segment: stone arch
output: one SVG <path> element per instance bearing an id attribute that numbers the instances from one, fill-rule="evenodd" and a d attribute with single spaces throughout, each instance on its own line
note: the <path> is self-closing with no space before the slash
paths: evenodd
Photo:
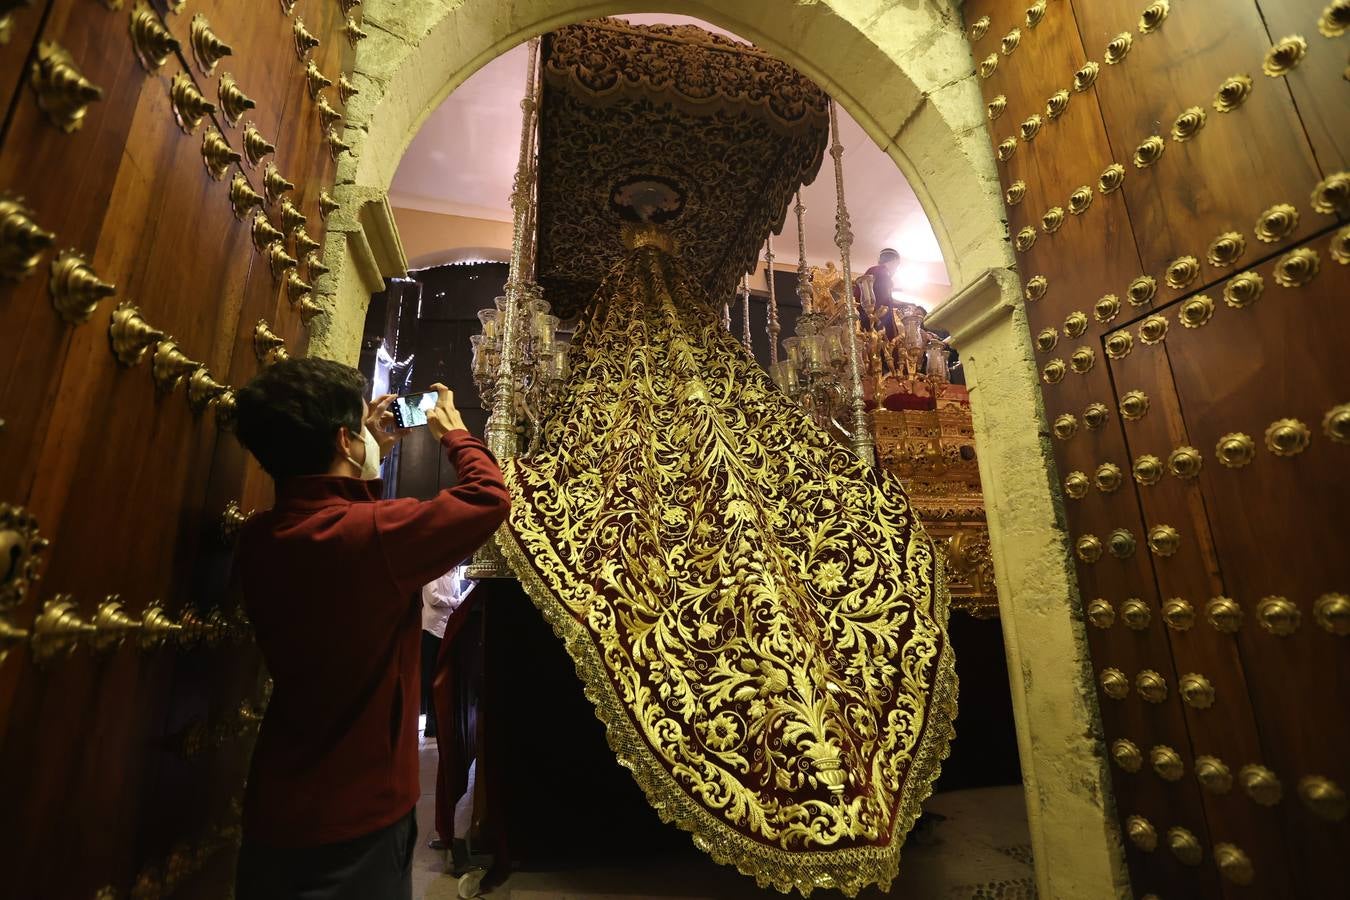
<path id="1" fill-rule="evenodd" d="M 665 12 L 702 18 L 753 41 L 796 67 L 830 93 L 899 166 L 930 218 L 957 290 L 938 318 L 952 333 L 967 365 L 988 511 L 1040 897 L 1128 896 L 1119 838 L 1113 822 L 1093 686 L 1054 480 L 1028 327 L 1022 311 L 991 149 L 983 127 L 983 107 L 955 0 L 625 0 L 366 0 L 363 26 L 370 35 L 359 46 L 352 80 L 361 92 L 348 103 L 345 139 L 354 149 L 340 160 L 334 194 L 342 205 L 329 222 L 324 261 L 333 270 L 315 285 L 331 311 L 311 335 L 311 353 L 354 361 L 369 294 L 381 287 L 381 275 L 400 274 L 406 263 L 388 206 L 387 191 L 399 161 L 425 118 L 456 87 L 490 59 L 536 34 L 585 19 L 622 13 Z"/>

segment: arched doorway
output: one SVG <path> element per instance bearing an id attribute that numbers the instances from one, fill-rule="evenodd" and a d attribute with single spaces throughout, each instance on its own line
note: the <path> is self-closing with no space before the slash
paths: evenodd
<path id="1" fill-rule="evenodd" d="M 387 189 L 404 150 L 431 109 L 486 61 L 533 35 L 586 18 L 632 11 L 672 12 L 705 19 L 754 41 L 802 71 L 831 93 L 906 174 L 929 216 L 956 284 L 961 284 L 943 318 L 968 363 L 987 500 L 1040 891 L 1046 896 L 1089 896 L 1123 882 L 1117 833 L 1107 814 L 1109 803 L 1081 625 L 1050 480 L 1028 330 L 1018 308 L 1015 280 L 1007 277 L 1011 262 L 977 90 L 970 79 L 971 61 L 954 12 L 944 6 L 906 4 L 883 11 L 840 0 L 792 5 L 756 0 L 727 9 L 700 2 L 602 3 L 538 0 L 510 5 L 470 0 L 453 9 L 390 0 L 368 4 L 365 22 L 379 30 L 358 54 L 354 79 L 361 92 L 349 106 L 347 140 L 355 150 L 340 165 L 336 195 L 343 207 L 332 219 L 324 258 L 333 271 L 317 284 L 333 305 L 332 323 L 314 342 L 313 353 L 352 358 L 379 254 L 370 249 L 383 235 L 386 257 L 398 258 L 396 231 L 387 226 Z"/>

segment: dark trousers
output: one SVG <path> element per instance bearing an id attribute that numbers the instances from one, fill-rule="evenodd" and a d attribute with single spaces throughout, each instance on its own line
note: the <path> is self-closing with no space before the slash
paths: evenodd
<path id="1" fill-rule="evenodd" d="M 358 838 L 337 843 L 305 848 L 272 848 L 244 843 L 240 851 L 235 895 L 238 900 L 412 900 L 411 864 L 417 839 L 417 828 L 414 810 L 395 823 Z"/>
<path id="2" fill-rule="evenodd" d="M 442 643 L 442 639 L 423 629 L 421 647 L 421 711 L 426 717 L 423 735 L 429 738 L 438 736 L 436 709 L 433 700 L 433 680 Z"/>

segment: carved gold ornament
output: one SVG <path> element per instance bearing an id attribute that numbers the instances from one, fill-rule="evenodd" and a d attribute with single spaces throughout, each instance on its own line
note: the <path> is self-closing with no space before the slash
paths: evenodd
<path id="1" fill-rule="evenodd" d="M 1020 127 L 1020 134 L 1023 140 L 1029 142 L 1033 140 L 1039 133 L 1042 127 L 1043 120 L 1039 114 L 1034 114 L 1024 120 Z"/>
<path id="2" fill-rule="evenodd" d="M 209 174 L 214 180 L 221 181 L 228 172 L 230 166 L 242 160 L 242 155 L 231 148 L 226 140 L 216 128 L 209 128 L 204 132 L 202 148 L 202 157 Z"/>
<path id="3" fill-rule="evenodd" d="M 1165 283 L 1174 290 L 1181 290 L 1193 283 L 1200 273 L 1200 268 L 1198 260 L 1194 256 L 1186 255 L 1177 258 L 1170 263 L 1165 274 Z"/>
<path id="4" fill-rule="evenodd" d="M 318 116 L 321 130 L 326 130 L 338 124 L 342 118 L 342 114 L 330 105 L 326 97 L 320 96 L 315 103 L 315 111 Z"/>
<path id="5" fill-rule="evenodd" d="M 1104 196 L 1113 193 L 1120 188 L 1123 183 L 1126 171 L 1125 167 L 1118 163 L 1113 163 L 1105 168 L 1099 178 L 1098 189 Z"/>
<path id="6" fill-rule="evenodd" d="M 27 277 L 37 266 L 43 253 L 53 245 L 57 235 L 40 227 L 35 220 L 34 213 L 21 198 L 5 192 L 0 192 L 0 277 L 16 281 Z"/>
<path id="7" fill-rule="evenodd" d="M 255 167 L 268 155 L 275 153 L 276 147 L 265 138 L 251 122 L 244 128 L 243 140 L 244 156 L 250 166 Z"/>
<path id="8" fill-rule="evenodd" d="M 294 304 L 312 292 L 312 286 L 303 280 L 293 268 L 285 273 L 284 283 L 289 301 Z"/>
<path id="9" fill-rule="evenodd" d="M 1295 633 L 1301 623 L 1301 612 L 1297 606 L 1286 598 L 1278 596 L 1269 596 L 1262 599 L 1257 605 L 1257 617 L 1263 630 L 1275 636 L 1286 637 Z"/>
<path id="10" fill-rule="evenodd" d="M 1350 265 L 1350 226 L 1346 226 L 1336 233 L 1330 244 L 1330 253 L 1334 261 L 1341 265 Z"/>
<path id="11" fill-rule="evenodd" d="M 1038 0 L 1026 10 L 1025 20 L 1027 27 L 1033 29 L 1042 21 L 1046 12 L 1047 6 L 1046 0 Z"/>
<path id="12" fill-rule="evenodd" d="M 969 36 L 971 40 L 979 40 L 986 34 L 991 23 L 989 16 L 982 16 L 971 25 L 969 31 Z"/>
<path id="13" fill-rule="evenodd" d="M 1258 239 L 1266 243 L 1276 243 L 1290 236 L 1297 229 L 1299 221 L 1299 214 L 1296 208 L 1289 204 L 1278 204 L 1264 211 L 1256 224 L 1254 231 Z"/>
<path id="14" fill-rule="evenodd" d="M 1187 866 L 1199 866 L 1203 858 L 1203 850 L 1196 836 L 1186 828 L 1178 826 L 1174 826 L 1168 829 L 1167 836 L 1168 848 L 1176 859 Z"/>
<path id="15" fill-rule="evenodd" d="M 334 128 L 329 127 L 324 133 L 324 140 L 334 161 L 338 161 L 342 153 L 351 151 L 351 146 L 340 138 Z"/>
<path id="16" fill-rule="evenodd" d="M 1133 556 L 1136 548 L 1135 538 L 1129 530 L 1120 528 L 1112 531 L 1108 536 L 1108 548 L 1112 556 L 1122 560 Z"/>
<path id="17" fill-rule="evenodd" d="M 992 99 L 987 105 L 987 116 L 990 121 L 995 121 L 1003 114 L 1006 109 L 1007 101 L 1006 95 L 1000 94 Z"/>
<path id="18" fill-rule="evenodd" d="M 148 349 L 165 339 L 163 332 L 153 328 L 144 320 L 136 307 L 124 300 L 114 311 L 109 327 L 109 335 L 114 355 L 120 364 L 130 367 L 138 364 L 143 358 Z"/>
<path id="19" fill-rule="evenodd" d="M 981 78 L 986 79 L 990 78 L 997 70 L 999 62 L 999 58 L 997 53 L 991 53 L 979 63 L 977 71 Z"/>
<path id="20" fill-rule="evenodd" d="M 1252 884 L 1254 878 L 1254 868 L 1248 855 L 1234 844 L 1226 842 L 1215 843 L 1213 850 L 1215 862 L 1221 876 L 1225 880 L 1235 884 L 1244 886 Z"/>
<path id="21" fill-rule="evenodd" d="M 1203 295 L 1198 295 L 1183 302 L 1178 313 L 1178 318 L 1184 328 L 1191 329 L 1197 328 L 1206 324 L 1211 318 L 1215 309 L 1215 303 L 1210 297 Z"/>
<path id="22" fill-rule="evenodd" d="M 1127 331 L 1120 331 L 1112 334 L 1105 340 L 1105 350 L 1110 359 L 1122 359 L 1130 354 L 1133 344 L 1133 336 Z"/>
<path id="23" fill-rule="evenodd" d="M 285 349 L 285 340 L 272 331 L 265 319 L 259 319 L 255 326 L 253 334 L 253 345 L 255 356 L 260 364 L 264 366 L 289 358 L 288 354 Z M 236 511 L 239 506 L 235 505 Z"/>
<path id="24" fill-rule="evenodd" d="M 1319 627 L 1331 634 L 1342 637 L 1350 635 L 1350 596 L 1337 593 L 1328 593 L 1320 596 L 1314 603 L 1314 619 Z"/>
<path id="25" fill-rule="evenodd" d="M 1275 421 L 1265 431 L 1265 443 L 1268 450 L 1277 456 L 1288 457 L 1302 453 L 1309 446 L 1311 433 L 1307 425 L 1296 419 L 1288 418 Z"/>
<path id="26" fill-rule="evenodd" d="M 1182 676 L 1179 686 L 1179 691 L 1183 700 L 1187 705 L 1197 709 L 1206 709 L 1212 706 L 1215 698 L 1212 684 L 1202 675 L 1195 673 L 1189 673 Z"/>
<path id="27" fill-rule="evenodd" d="M 265 213 L 259 212 L 254 215 L 250 229 L 252 241 L 257 250 L 264 251 L 270 243 L 284 239 L 284 233 L 272 226 Z"/>
<path id="28" fill-rule="evenodd" d="M 332 85 L 331 79 L 327 78 L 312 60 L 306 63 L 305 74 L 306 84 L 312 100 L 317 100 L 322 90 Z"/>
<path id="29" fill-rule="evenodd" d="M 1094 199 L 1094 195 L 1091 187 L 1087 185 L 1083 185 L 1076 189 L 1070 196 L 1068 203 L 1068 210 L 1071 215 L 1080 215 L 1087 211 Z"/>
<path id="30" fill-rule="evenodd" d="M 1075 338 L 1081 337 L 1086 331 L 1088 326 L 1088 320 L 1086 314 L 1081 311 L 1074 311 L 1067 316 L 1064 322 L 1063 327 L 1065 333 L 1068 337 Z"/>
<path id="31" fill-rule="evenodd" d="M 1048 288 L 1048 279 L 1043 275 L 1036 275 L 1027 280 L 1024 290 L 1024 297 L 1027 302 L 1036 302 L 1043 298 Z"/>
<path id="32" fill-rule="evenodd" d="M 1156 0 L 1143 10 L 1137 29 L 1144 34 L 1151 33 L 1161 26 L 1170 11 L 1170 5 L 1169 0 Z"/>
<path id="33" fill-rule="evenodd" d="M 202 366 L 194 370 L 188 380 L 188 399 L 189 405 L 193 412 L 199 414 L 226 394 L 230 389 L 214 380 L 206 367 Z"/>
<path id="34" fill-rule="evenodd" d="M 288 232 L 293 231 L 307 224 L 307 218 L 294 204 L 290 197 L 281 198 L 278 209 L 282 230 Z"/>
<path id="35" fill-rule="evenodd" d="M 1132 469 L 1134 480 L 1141 485 L 1150 486 L 1157 484 L 1163 476 L 1163 468 L 1161 460 L 1157 456 L 1150 454 L 1145 454 L 1136 458 L 1133 464 Z"/>
<path id="36" fill-rule="evenodd" d="M 1062 225 L 1064 220 L 1064 210 L 1059 207 L 1053 207 L 1042 216 L 1042 229 L 1048 234 L 1052 234 L 1058 231 Z"/>
<path id="37" fill-rule="evenodd" d="M 1242 468 L 1250 463 L 1254 457 L 1255 446 L 1251 437 L 1242 432 L 1224 434 L 1219 440 L 1216 446 L 1216 455 L 1221 463 L 1227 468 Z"/>
<path id="38" fill-rule="evenodd" d="M 1067 109 L 1071 95 L 1067 90 L 1061 89 L 1047 99 L 1045 111 L 1046 118 L 1050 120 L 1054 120 L 1060 117 Z"/>
<path id="39" fill-rule="evenodd" d="M 1223 294 L 1225 302 L 1228 306 L 1235 308 L 1245 308 L 1258 300 L 1264 291 L 1264 280 L 1260 274 L 1255 272 L 1246 272 L 1236 276 L 1225 285 Z"/>
<path id="40" fill-rule="evenodd" d="M 130 31 L 134 50 L 138 60 L 147 72 L 154 72 L 164 65 L 175 52 L 180 49 L 179 43 L 169 30 L 161 21 L 159 16 L 145 0 L 140 0 L 133 9 L 130 20 Z"/>
<path id="41" fill-rule="evenodd" d="M 1168 692 L 1166 681 L 1160 673 L 1151 669 L 1144 669 L 1137 674 L 1135 681 L 1135 687 L 1137 691 L 1146 702 L 1157 704 L 1164 702 L 1167 698 Z"/>
<path id="42" fill-rule="evenodd" d="M 1099 465 L 1094 473 L 1094 483 L 1098 490 L 1107 494 L 1115 492 L 1123 483 L 1123 475 L 1119 466 L 1109 462 L 1105 462 Z"/>
<path id="43" fill-rule="evenodd" d="M 1167 627 L 1175 631 L 1182 632 L 1189 630 L 1194 625 L 1195 615 L 1193 606 L 1186 600 L 1182 598 L 1169 598 L 1162 606 L 1162 617 Z"/>
<path id="44" fill-rule="evenodd" d="M 52 41 L 41 41 L 38 46 L 37 57 L 30 68 L 29 83 L 36 96 L 38 105 L 51 123 L 68 133 L 80 128 L 91 104 L 102 99 L 104 91 L 81 73 L 72 55 L 63 47 Z"/>
<path id="45" fill-rule="evenodd" d="M 211 75 L 219 61 L 233 53 L 232 48 L 215 34 L 205 16 L 198 12 L 193 18 L 190 25 L 190 42 L 195 60 L 204 74 Z"/>
<path id="46" fill-rule="evenodd" d="M 1230 77 L 1222 83 L 1216 93 L 1213 103 L 1214 108 L 1221 113 L 1231 112 L 1245 103 L 1251 92 L 1253 85 L 1252 79 L 1246 75 L 1239 74 Z"/>
<path id="47" fill-rule="evenodd" d="M 1000 50 L 1005 57 L 1015 51 L 1020 44 L 1021 38 L 1021 33 L 1020 29 L 1015 27 L 1003 38 L 1000 44 Z"/>
<path id="48" fill-rule="evenodd" d="M 1187 109 L 1176 118 L 1171 129 L 1171 138 L 1177 142 L 1186 142 L 1195 136 L 1206 124 L 1207 115 L 1204 109 L 1198 106 Z"/>
<path id="49" fill-rule="evenodd" d="M 151 375 L 158 389 L 163 393 L 170 393 L 185 378 L 197 369 L 201 367 L 200 363 L 186 356 L 172 339 L 165 338 L 157 343 L 151 360 Z"/>
<path id="50" fill-rule="evenodd" d="M 1146 345 L 1154 345 L 1164 340 L 1168 329 L 1168 321 L 1166 317 L 1160 314 L 1155 314 L 1146 318 L 1141 324 L 1139 331 L 1140 340 Z"/>
<path id="51" fill-rule="evenodd" d="M 1210 794 L 1219 795 L 1226 794 L 1231 788 L 1233 780 L 1230 770 L 1221 760 L 1213 756 L 1203 755 L 1195 758 L 1194 768 L 1196 779 L 1204 790 Z"/>
<path id="52" fill-rule="evenodd" d="M 1299 65 L 1307 53 L 1308 46 L 1306 40 L 1298 35 L 1291 35 L 1283 38 L 1271 46 L 1265 57 L 1262 69 L 1268 77 L 1283 77 Z"/>
<path id="53" fill-rule="evenodd" d="M 297 256 L 301 256 L 319 250 L 322 245 L 309 236 L 303 225 L 293 228 L 292 235 Z"/>
<path id="54" fill-rule="evenodd" d="M 1330 38 L 1341 37 L 1350 27 L 1350 0 L 1336 0 L 1326 6 L 1319 17 L 1318 24 L 1319 32 L 1324 36 Z"/>
<path id="55" fill-rule="evenodd" d="M 1130 773 L 1135 773 L 1139 771 L 1142 765 L 1142 755 L 1137 745 L 1127 739 L 1116 739 L 1111 746 L 1111 755 L 1114 762 L 1124 771 Z"/>
<path id="56" fill-rule="evenodd" d="M 1166 147 L 1166 143 L 1161 136 L 1153 135 L 1148 138 L 1136 148 L 1133 157 L 1134 166 L 1141 169 L 1151 167 L 1160 159 Z"/>
<path id="57" fill-rule="evenodd" d="M 1277 805 L 1283 797 L 1282 785 L 1278 777 L 1268 768 L 1255 764 L 1248 764 L 1239 769 L 1238 780 L 1244 791 L 1251 800 L 1260 805 L 1270 807 Z"/>
<path id="58" fill-rule="evenodd" d="M 1075 72 L 1073 79 L 1073 89 L 1077 92 L 1083 92 L 1092 87 L 1098 76 L 1100 69 L 1099 64 L 1090 60 L 1085 65 Z"/>
<path id="59" fill-rule="evenodd" d="M 1311 207 L 1320 214 L 1331 215 L 1350 210 L 1350 172 L 1336 172 L 1319 182 L 1312 192 L 1311 199 Z"/>
<path id="60" fill-rule="evenodd" d="M 1066 477 L 1064 485 L 1066 494 L 1072 499 L 1081 499 L 1086 496 L 1089 484 L 1087 477 L 1082 471 L 1073 471 Z"/>
<path id="61" fill-rule="evenodd" d="M 229 198 L 235 217 L 241 221 L 247 218 L 251 209 L 264 207 L 264 197 L 253 190 L 247 179 L 241 174 L 236 173 L 232 178 L 229 193 Z"/>
<path id="62" fill-rule="evenodd" d="M 1016 249 L 1020 252 L 1027 252 L 1033 247 L 1037 239 L 1037 233 L 1036 229 L 1030 226 L 1025 226 L 1017 233 L 1015 243 Z"/>
<path id="63" fill-rule="evenodd" d="M 1211 599 L 1206 606 L 1206 617 L 1212 627 L 1219 632 L 1231 634 L 1239 632 L 1243 616 L 1242 609 L 1232 598 L 1220 596 Z"/>
<path id="64" fill-rule="evenodd" d="M 1148 275 L 1142 275 L 1135 278 L 1127 288 L 1127 295 L 1131 305 L 1141 306 L 1150 302 L 1156 294 L 1157 288 L 1156 279 Z"/>
<path id="65" fill-rule="evenodd" d="M 353 17 L 349 15 L 347 15 L 342 30 L 343 34 L 347 37 L 349 45 L 354 48 L 358 45 L 360 41 L 368 37 L 368 33 L 364 31 Z"/>
<path id="66" fill-rule="evenodd" d="M 1073 437 L 1077 431 L 1078 425 L 1077 419 L 1071 414 L 1066 413 L 1058 416 L 1052 426 L 1052 430 L 1055 437 L 1060 440 L 1067 440 Z"/>
<path id="67" fill-rule="evenodd" d="M 298 313 L 304 325 L 309 326 L 314 319 L 325 311 L 324 307 L 316 301 L 310 295 L 306 295 L 295 305 Z"/>
<path id="68" fill-rule="evenodd" d="M 1162 557 L 1169 557 L 1175 554 L 1180 545 L 1180 535 L 1177 529 L 1170 525 L 1162 524 L 1151 527 L 1148 536 L 1148 544 L 1151 551 L 1156 555 Z"/>
<path id="69" fill-rule="evenodd" d="M 1082 562 L 1091 564 L 1097 562 L 1101 557 L 1103 550 L 1100 539 L 1094 535 L 1088 534 L 1080 537 L 1075 544 L 1075 551 L 1077 556 Z"/>
<path id="70" fill-rule="evenodd" d="M 1292 251 L 1281 258 L 1276 264 L 1274 277 L 1277 284 L 1286 288 L 1294 288 L 1306 285 L 1316 277 L 1320 270 L 1320 258 L 1316 251 L 1310 248 L 1304 247 Z"/>
<path id="71" fill-rule="evenodd" d="M 1062 359 L 1053 359 L 1046 363 L 1042 371 L 1042 378 L 1045 383 L 1050 384 L 1057 384 L 1061 382 L 1066 372 L 1065 365 Z"/>
<path id="72" fill-rule="evenodd" d="M 1115 65 L 1124 59 L 1132 47 L 1133 37 L 1129 31 L 1121 33 L 1109 42 L 1104 54 L 1104 61 L 1109 65 Z"/>
<path id="73" fill-rule="evenodd" d="M 49 541 L 40 535 L 38 519 L 22 507 L 0 502 L 0 567 L 0 613 L 6 612 L 22 605 L 41 577 L 42 557 L 49 546 Z M 3 644 L 0 640 L 0 656 L 4 655 Z"/>
<path id="74" fill-rule="evenodd" d="M 184 132 L 192 134 L 205 118 L 216 111 L 216 106 L 204 97 L 197 88 L 191 77 L 186 72 L 180 72 L 173 78 L 170 88 L 171 102 L 176 121 Z"/>
<path id="75" fill-rule="evenodd" d="M 96 631 L 95 626 L 82 618 L 71 595 L 58 593 L 45 602 L 32 625 L 30 641 L 32 659 L 41 666 L 58 658 L 69 657 L 81 641 L 90 638 Z"/>
<path id="76" fill-rule="evenodd" d="M 1088 428 L 1094 430 L 1100 429 L 1109 419 L 1109 409 L 1105 404 L 1098 402 L 1094 402 L 1089 404 L 1084 408 L 1083 419 Z"/>
<path id="77" fill-rule="evenodd" d="M 1091 347 L 1085 346 L 1079 346 L 1071 355 L 1069 363 L 1072 370 L 1077 374 L 1085 374 L 1091 370 L 1095 363 L 1095 353 Z"/>
<path id="78" fill-rule="evenodd" d="M 1212 242 L 1207 252 L 1207 259 L 1212 266 L 1219 267 L 1225 267 L 1230 266 L 1237 262 L 1246 250 L 1246 241 L 1239 232 L 1228 232 L 1221 235 Z"/>
<path id="79" fill-rule="evenodd" d="M 1095 627 L 1102 629 L 1108 629 L 1113 625 L 1115 618 L 1115 613 L 1109 602 L 1102 598 L 1098 598 L 1089 603 L 1087 610 L 1087 616 L 1090 623 Z"/>
<path id="80" fill-rule="evenodd" d="M 344 74 L 339 76 L 338 85 L 338 91 L 340 100 L 345 104 L 349 102 L 351 98 L 360 94 L 358 87 Z"/>
<path id="81" fill-rule="evenodd" d="M 1203 456 L 1197 448 L 1190 446 L 1181 446 L 1172 451 L 1168 459 L 1168 468 L 1172 475 L 1179 478 L 1188 479 L 1197 477 L 1202 468 Z"/>
<path id="82" fill-rule="evenodd" d="M 1026 190 L 1026 185 L 1024 181 L 1018 180 L 1011 184 L 1005 193 L 1005 202 L 1010 206 L 1016 206 L 1023 200 Z"/>
<path id="83" fill-rule="evenodd" d="M 281 175 L 274 163 L 269 162 L 265 168 L 263 180 L 264 190 L 264 195 L 268 204 L 273 204 L 285 193 L 294 190 L 295 184 L 291 182 Z"/>
<path id="84" fill-rule="evenodd" d="M 1144 852 L 1153 852 L 1157 846 L 1157 833 L 1153 826 L 1146 818 L 1136 815 L 1130 815 L 1126 821 L 1126 832 L 1130 841 L 1135 847 Z"/>
<path id="85" fill-rule="evenodd" d="M 294 47 L 298 59 L 302 61 L 307 60 L 309 53 L 320 44 L 320 40 L 308 31 L 302 18 L 296 16 L 292 28 L 292 34 Z"/>
<path id="86" fill-rule="evenodd" d="M 1121 306 L 1119 298 L 1113 294 L 1105 294 L 1094 306 L 1094 317 L 1101 325 L 1113 321 L 1119 313 Z"/>
<path id="87" fill-rule="evenodd" d="M 284 242 L 277 241 L 267 246 L 265 255 L 274 280 L 280 282 L 285 274 L 298 266 L 298 261 L 287 253 Z"/>
<path id="88" fill-rule="evenodd" d="M 116 293 L 116 286 L 104 281 L 92 270 L 84 256 L 73 250 L 65 250 L 52 261 L 49 291 L 54 307 L 62 319 L 69 324 L 80 324 L 87 321 L 92 316 L 100 301 Z"/>
<path id="89" fill-rule="evenodd" d="M 1174 782 L 1179 781 L 1184 775 L 1184 765 L 1181 756 L 1172 748 L 1166 745 L 1156 745 L 1150 751 L 1150 764 L 1157 775 L 1165 781 Z"/>
<path id="90" fill-rule="evenodd" d="M 1124 672 L 1117 668 L 1109 667 L 1102 670 L 1099 677 L 1099 682 L 1104 693 L 1111 699 L 1120 700 L 1125 698 L 1129 691 L 1129 681 Z"/>
<path id="91" fill-rule="evenodd" d="M 1129 598 L 1122 603 L 1121 610 L 1121 617 L 1125 625 L 1132 630 L 1139 631 L 1146 630 L 1151 622 L 1151 611 L 1145 602 L 1137 598 Z"/>
<path id="92" fill-rule="evenodd" d="M 1305 807 L 1317 817 L 1330 822 L 1339 822 L 1344 820 L 1350 811 L 1350 805 L 1347 801 L 1346 792 L 1330 779 L 1317 775 L 1311 775 L 1302 777 L 1298 784 L 1298 794 Z"/>
<path id="93" fill-rule="evenodd" d="M 316 251 L 312 251 L 305 256 L 304 264 L 311 278 L 316 278 L 328 273 L 331 269 L 323 263 L 321 258 Z"/>
<path id="94" fill-rule="evenodd" d="M 1147 412 L 1149 408 L 1149 400 L 1146 394 L 1140 390 L 1131 390 L 1122 396 L 1119 406 L 1122 417 L 1128 421 L 1135 421 L 1141 419 Z"/>
<path id="95" fill-rule="evenodd" d="M 1006 162 L 1013 157 L 1016 152 L 1018 144 L 1015 138 L 1008 138 L 1001 142 L 997 148 L 997 156 L 1000 162 Z"/>

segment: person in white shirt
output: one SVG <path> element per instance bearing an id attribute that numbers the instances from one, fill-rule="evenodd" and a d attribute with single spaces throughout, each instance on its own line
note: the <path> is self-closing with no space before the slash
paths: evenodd
<path id="1" fill-rule="evenodd" d="M 422 617 L 422 628 L 421 706 L 425 717 L 424 738 L 436 738 L 435 706 L 432 700 L 432 685 L 437 661 L 449 616 L 458 606 L 474 583 L 464 575 L 464 566 L 459 566 L 424 586 L 421 591 L 423 604 Z"/>

